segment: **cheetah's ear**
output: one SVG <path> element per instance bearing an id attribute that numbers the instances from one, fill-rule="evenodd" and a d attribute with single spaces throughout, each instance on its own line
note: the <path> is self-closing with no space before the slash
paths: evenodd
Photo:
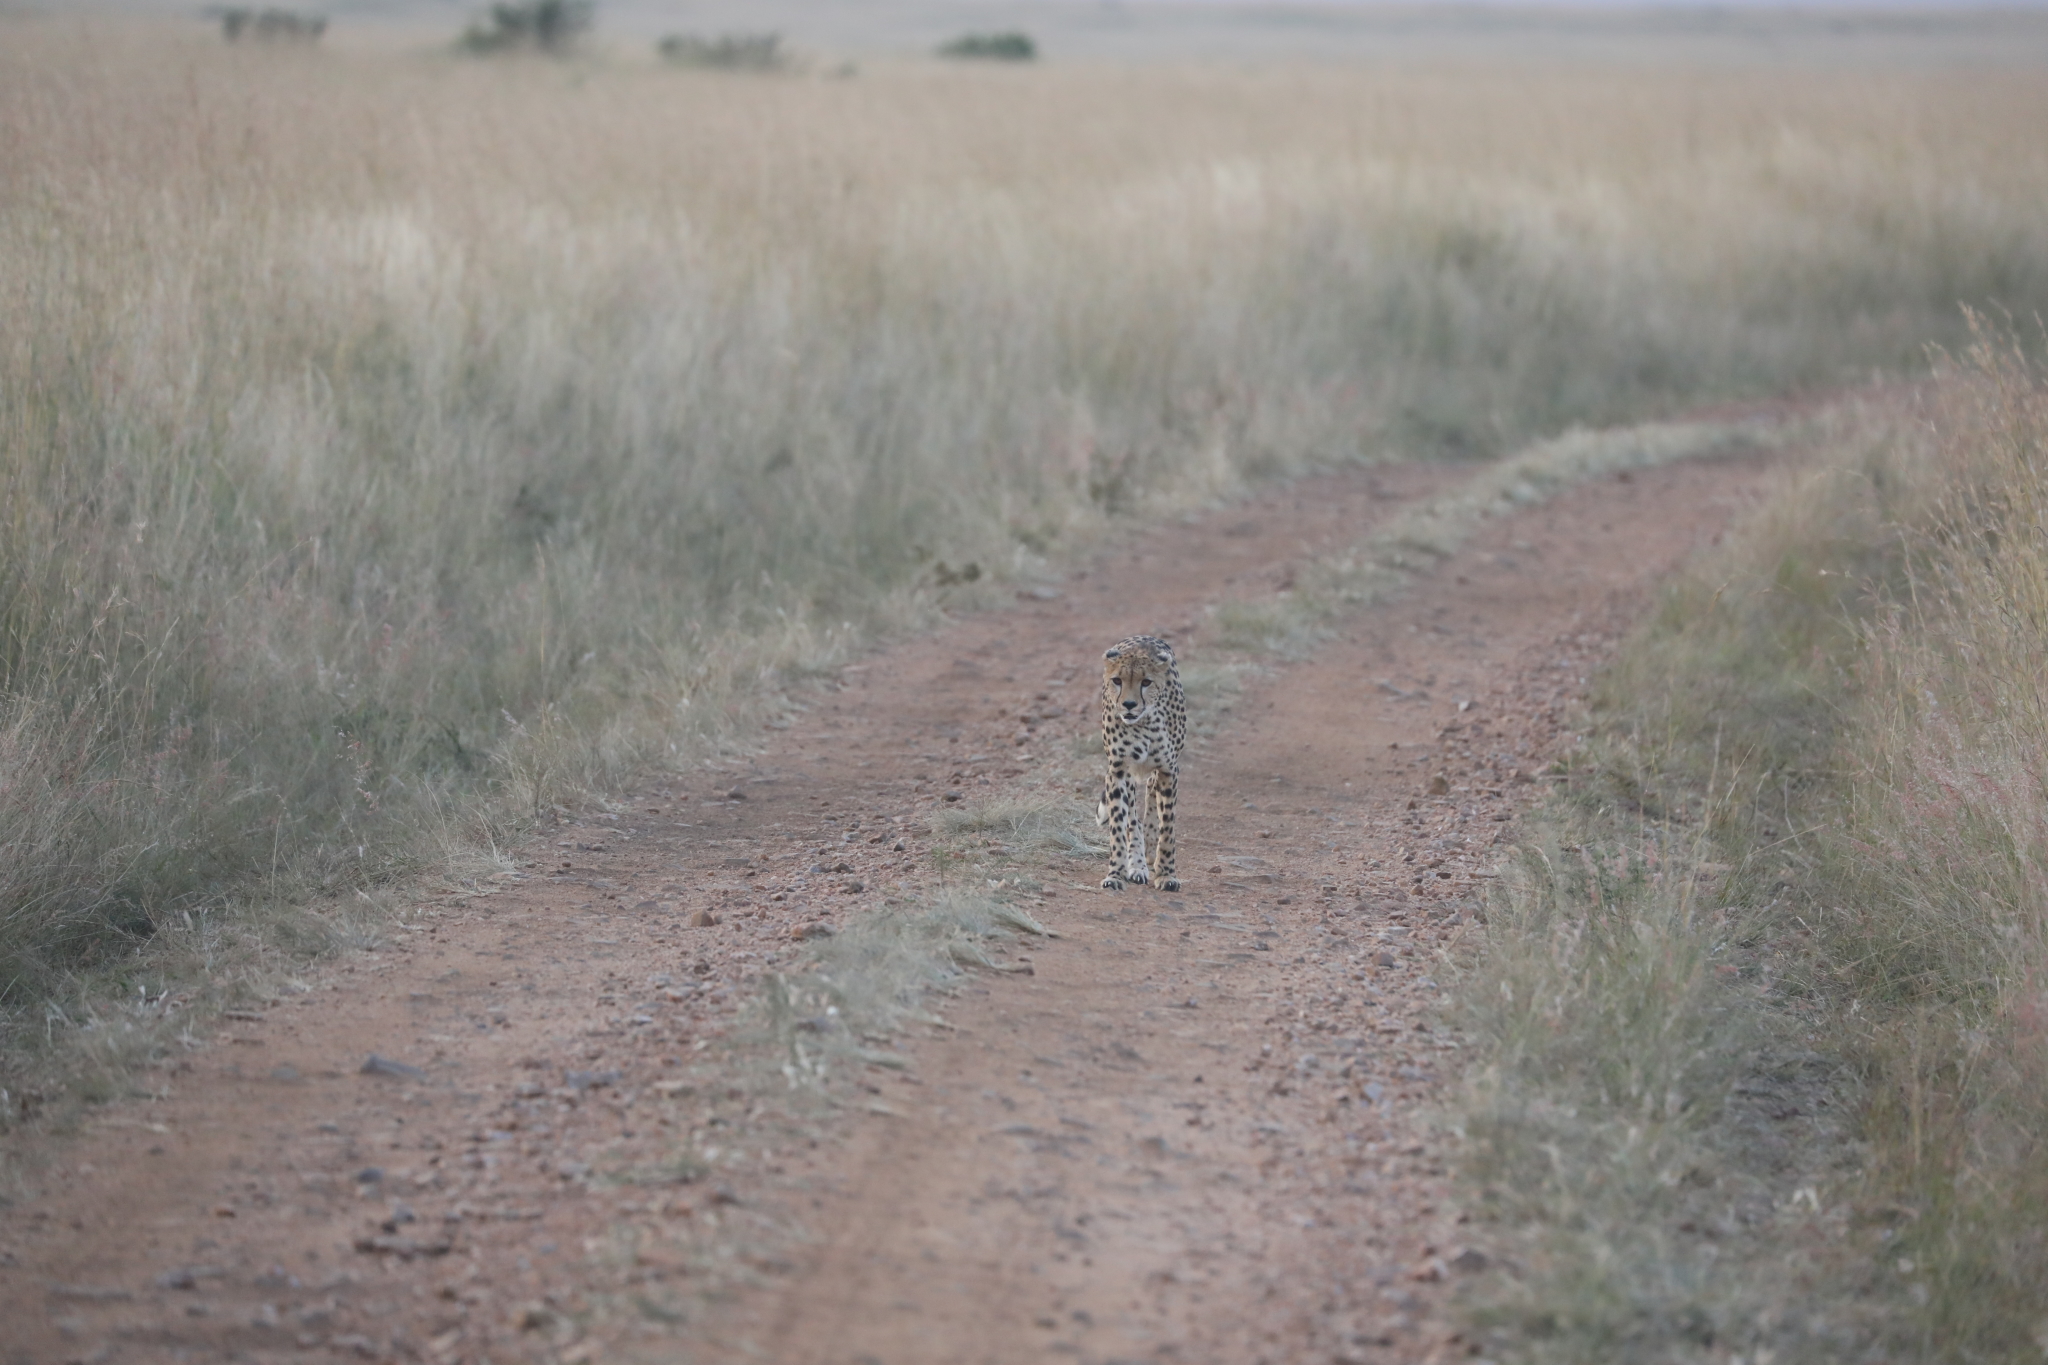
<path id="1" fill-rule="evenodd" d="M 1119 650 L 1112 648 L 1104 652 L 1104 658 L 1106 661 L 1115 660 L 1120 658 Z"/>

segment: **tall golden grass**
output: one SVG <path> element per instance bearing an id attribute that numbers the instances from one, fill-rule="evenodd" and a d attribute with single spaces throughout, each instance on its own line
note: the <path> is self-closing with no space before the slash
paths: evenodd
<path id="1" fill-rule="evenodd" d="M 249 50 L 149 26 L 7 17 L 0 49 L 0 943 L 0 1003 L 16 1041 L 81 968 L 143 969 L 134 947 L 238 932 L 249 908 L 388 877 L 750 724 L 799 676 L 970 591 L 1040 572 L 1125 519 L 1225 498 L 1248 482 L 1350 459 L 1489 455 L 1562 430 L 1913 366 L 1927 340 L 1956 337 L 1958 301 L 2025 311 L 2048 301 L 2044 86 L 2024 75 L 1629 72 L 876 68 L 857 79 L 763 78 L 419 53 Z"/>
<path id="2" fill-rule="evenodd" d="M 1677 585 L 1601 686 L 1598 737 L 1572 767 L 1573 798 L 1522 857 L 1464 997 L 1484 1059 L 1467 1112 L 1470 1175 L 1521 1265 L 1476 1312 L 1529 1359 L 1861 1358 L 2014 1362 L 2039 1358 L 2048 1275 L 2048 1035 L 2041 989 L 2048 964 L 2048 705 L 2048 377 L 1994 327 L 1922 392 L 1838 416 L 1832 452 L 1736 541 Z"/>
<path id="3" fill-rule="evenodd" d="M 1838 990 L 1860 1005 L 1854 1036 L 1866 1061 L 1870 1188 L 1899 1207 L 1902 1222 L 1883 1259 L 1919 1289 L 1907 1343 L 1931 1359 L 2032 1360 L 2043 1348 L 2048 1263 L 2048 919 L 2048 443 L 2048 376 L 2010 343 L 1984 339 L 1937 395 L 1923 476 L 1927 511 L 1908 543 L 1909 586 L 1870 627 L 1858 675 L 1863 699 L 1847 742 L 1842 810 L 1822 848 L 1820 924 Z"/>

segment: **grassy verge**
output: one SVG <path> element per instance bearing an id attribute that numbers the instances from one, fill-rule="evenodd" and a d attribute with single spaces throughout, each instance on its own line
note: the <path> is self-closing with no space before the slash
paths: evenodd
<path id="1" fill-rule="evenodd" d="M 1480 1058 L 1464 1115 L 1470 1197 L 1498 1238 L 1506 1269 L 1475 1288 L 1468 1306 L 1493 1356 L 1508 1360 L 2036 1360 L 2048 1266 L 2039 1231 L 2048 1212 L 2039 995 L 2046 914 L 2041 649 L 2048 642 L 2047 385 L 2013 347 L 1981 343 L 1921 396 L 1848 419 L 1825 466 L 1787 490 L 1736 542 L 1676 584 L 1600 685 L 1593 731 L 1539 837 L 1518 853 L 1461 996 Z"/>
<path id="2" fill-rule="evenodd" d="M 1909 364 L 1927 338 L 1952 335 L 1958 297 L 2030 310 L 2048 299 L 2040 87 L 2020 76 L 1901 75 L 1875 100 L 1851 74 L 1704 77 L 1682 92 L 1658 74 L 1502 73 L 1498 79 L 1207 72 L 905 70 L 874 79 L 701 83 L 660 70 L 229 46 L 148 27 L 11 17 L 0 51 L 0 465 L 0 1045 L 14 1061 L 98 1007 L 272 953 L 317 950 L 322 920 L 304 911 L 517 837 L 560 804 L 747 731 L 810 671 L 1015 577 L 1038 574 L 1127 518 L 1201 506 L 1261 480 L 1351 459 L 1493 455 L 1560 431 Z"/>

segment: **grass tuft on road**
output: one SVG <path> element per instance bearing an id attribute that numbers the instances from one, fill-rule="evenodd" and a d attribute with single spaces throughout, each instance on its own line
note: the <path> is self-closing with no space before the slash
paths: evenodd
<path id="1" fill-rule="evenodd" d="M 814 948 L 793 972 L 765 977 L 748 1026 L 742 1030 L 744 1052 L 753 1057 L 774 1056 L 777 1070 L 790 1089 L 824 1090 L 851 1070 L 864 1066 L 902 1068 L 907 1060 L 889 1048 L 893 1037 L 912 1024 L 945 1026 L 932 1001 L 974 970 L 1018 970 L 998 959 L 997 949 L 1023 935 L 1045 937 L 1051 932 L 1020 905 L 984 892 L 946 892 L 923 904 L 890 906 L 862 916 Z"/>

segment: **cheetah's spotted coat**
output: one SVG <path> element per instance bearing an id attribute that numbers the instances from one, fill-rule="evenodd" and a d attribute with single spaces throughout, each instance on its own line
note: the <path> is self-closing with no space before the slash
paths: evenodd
<path id="1" fill-rule="evenodd" d="M 1128 884 L 1150 883 L 1165 891 L 1176 891 L 1174 813 L 1179 762 L 1186 731 L 1185 700 L 1171 645 L 1155 636 L 1134 636 L 1119 642 L 1104 654 L 1102 725 L 1107 768 L 1097 819 L 1112 828 L 1112 869 L 1101 886 L 1118 891 Z M 1153 835 L 1148 870 L 1147 823 Z"/>

